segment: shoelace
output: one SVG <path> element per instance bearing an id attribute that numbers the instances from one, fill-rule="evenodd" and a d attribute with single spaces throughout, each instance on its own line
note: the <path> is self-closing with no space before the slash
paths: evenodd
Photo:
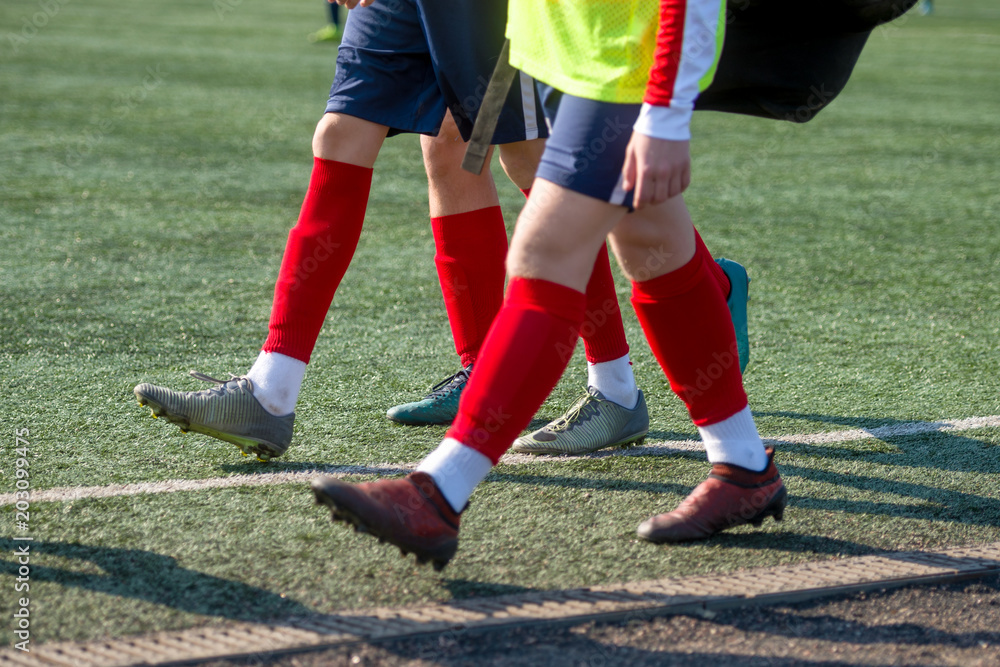
<path id="1" fill-rule="evenodd" d="M 548 427 L 548 430 L 555 432 L 566 431 L 573 427 L 579 421 L 585 421 L 598 412 L 598 405 L 600 401 L 588 392 L 584 397 L 573 406 L 570 409 L 564 416 L 559 418 Z"/>
<path id="2" fill-rule="evenodd" d="M 442 397 L 447 395 L 467 382 L 470 375 L 470 369 L 463 368 L 453 375 L 443 380 L 434 386 L 431 391 L 425 398 L 430 399 Z"/>
<path id="3" fill-rule="evenodd" d="M 230 373 L 230 380 L 223 380 L 195 371 L 189 371 L 189 375 L 194 378 L 203 381 L 213 383 L 220 386 L 214 387 L 209 391 L 217 391 L 221 394 L 224 390 L 224 386 L 230 382 L 237 381 L 237 386 L 243 392 L 248 392 L 253 393 L 253 384 L 251 380 L 244 376 L 239 376 Z M 240 380 L 246 380 L 246 387 L 238 382 Z"/>

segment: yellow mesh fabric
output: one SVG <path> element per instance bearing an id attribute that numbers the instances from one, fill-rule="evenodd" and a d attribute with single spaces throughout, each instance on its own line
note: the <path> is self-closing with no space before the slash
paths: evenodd
<path id="1" fill-rule="evenodd" d="M 507 35 L 511 42 L 510 60 L 513 66 L 565 93 L 594 100 L 619 103 L 641 103 L 653 61 L 659 10 L 659 0 L 509 0 Z"/>

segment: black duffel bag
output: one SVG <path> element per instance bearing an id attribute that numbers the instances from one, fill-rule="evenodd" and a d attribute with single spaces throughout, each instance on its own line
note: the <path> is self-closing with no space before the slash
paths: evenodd
<path id="1" fill-rule="evenodd" d="M 873 29 L 902 15 L 915 4 L 916 0 L 730 0 L 727 5 L 727 22 L 724 46 L 713 82 L 698 98 L 695 109 L 744 114 L 801 123 L 810 120 L 843 90 Z"/>

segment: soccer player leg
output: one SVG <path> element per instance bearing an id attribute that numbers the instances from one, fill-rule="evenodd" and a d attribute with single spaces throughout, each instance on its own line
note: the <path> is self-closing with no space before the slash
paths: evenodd
<path id="1" fill-rule="evenodd" d="M 274 292 L 268 336 L 256 361 L 245 376 L 223 381 L 199 374 L 195 377 L 218 383 L 216 388 L 192 392 L 180 392 L 150 384 L 140 384 L 134 391 L 141 405 L 149 405 L 155 416 L 162 416 L 186 430 L 198 432 L 235 444 L 244 455 L 254 454 L 261 462 L 283 454 L 291 443 L 294 418 L 294 408 L 307 364 L 329 306 L 357 246 L 366 207 L 374 159 L 387 128 L 356 118 L 328 114 L 319 123 L 314 141 L 315 152 L 312 175 L 296 225 L 290 230 Z"/>
<path id="2" fill-rule="evenodd" d="M 750 412 L 739 369 L 738 349 L 725 297 L 712 271 L 713 259 L 703 244 L 698 243 L 683 198 L 677 195 L 661 204 L 648 206 L 627 217 L 611 234 L 612 247 L 633 284 L 633 305 L 654 354 L 668 378 L 672 389 L 681 397 L 700 433 L 713 468 L 709 479 L 698 486 L 674 511 L 650 518 L 638 527 L 639 536 L 654 542 L 675 542 L 706 538 L 722 530 L 747 523 L 758 525 L 769 515 L 781 519 L 787 494 L 773 461 L 773 452 L 764 448 Z"/>
<path id="3" fill-rule="evenodd" d="M 308 363 L 331 302 L 356 250 L 366 210 L 374 162 L 388 130 L 385 126 L 355 117 L 338 113 L 326 113 L 318 124 L 313 138 L 314 164 L 310 182 L 297 224 L 290 231 L 276 284 L 267 340 L 264 344 L 260 359 L 249 375 L 265 391 L 264 406 L 278 413 L 293 406 L 298 392 L 298 383 L 289 385 L 285 365 L 268 356 Z"/>
<path id="4" fill-rule="evenodd" d="M 603 249 L 605 236 L 623 215 L 624 207 L 558 184 L 560 168 L 549 169 L 550 178 L 536 177 L 529 200 L 519 217 L 507 262 L 510 280 L 503 305 L 483 345 L 474 375 L 461 399 L 458 416 L 440 446 L 422 461 L 414 475 L 426 475 L 433 483 L 433 496 L 442 498 L 453 513 L 463 511 L 473 491 L 531 419 L 558 380 L 572 356 L 586 308 L 585 291 L 597 254 Z M 417 524 L 396 527 L 385 539 L 397 544 L 412 544 Z M 428 510 L 421 513 L 427 522 L 437 520 L 439 527 L 430 533 L 458 537 L 444 520 L 445 512 Z M 340 495 L 340 483 L 329 479 L 324 485 Z M 375 498 L 380 489 L 365 489 L 366 498 Z M 424 557 L 430 557 L 430 545 Z"/>
<path id="5" fill-rule="evenodd" d="M 449 112 L 436 136 L 421 136 L 421 145 L 428 182 L 431 222 L 436 251 L 435 263 L 457 354 L 462 367 L 457 373 L 436 384 L 423 399 L 389 408 L 386 417 L 395 422 L 410 425 L 451 424 L 457 412 L 458 402 L 486 333 L 502 303 L 508 235 L 490 171 L 486 168 L 480 175 L 474 175 L 460 168 L 466 146 Z"/>
<path id="6" fill-rule="evenodd" d="M 503 144 L 499 146 L 499 161 L 507 177 L 524 193 L 526 197 L 530 195 L 530 189 L 535 177 L 536 171 L 545 147 L 545 139 L 538 138 L 529 140 Z"/>
<path id="7" fill-rule="evenodd" d="M 583 394 L 566 413 L 535 432 L 518 438 L 513 449 L 521 453 L 550 454 L 582 453 L 612 446 L 620 446 L 641 442 L 648 430 L 648 414 L 634 378 L 607 250 L 603 248 L 598 254 L 586 292 L 587 300 L 585 320 L 581 330 L 588 368 L 588 382 Z M 500 160 L 507 175 L 527 196 L 544 147 L 544 141 L 539 139 L 500 146 Z M 633 423 L 626 434 L 612 423 L 624 417 Z"/>
<path id="8" fill-rule="evenodd" d="M 330 507 L 335 519 L 344 520 L 417 556 L 418 561 L 433 561 L 436 567 L 444 567 L 457 548 L 459 517 L 474 490 L 530 420 L 562 374 L 573 353 L 586 306 L 584 291 L 593 262 L 607 232 L 622 214 L 622 209 L 561 188 L 554 184 L 536 181 L 533 191 L 543 193 L 531 199 L 520 216 L 508 259 L 510 281 L 502 307 L 488 334 L 459 407 L 459 414 L 442 443 L 420 463 L 417 470 L 404 478 L 354 486 L 326 476 L 312 483 L 317 501 Z"/>
<path id="9" fill-rule="evenodd" d="M 649 430 L 648 415 L 644 398 L 635 383 L 606 247 L 602 244 L 596 255 L 586 287 L 586 309 L 582 329 L 588 366 L 588 387 L 566 413 L 535 432 L 522 436 L 515 442 L 514 451 L 535 454 L 581 454 L 613 446 L 623 446 L 641 441 Z M 628 128 L 628 115 L 634 119 L 638 109 L 562 96 L 546 87 L 544 92 L 547 108 L 555 117 L 552 136 L 549 140 L 538 171 L 540 180 L 561 184 L 573 192 L 621 207 L 629 206 L 626 195 L 617 188 L 621 164 L 629 136 L 619 128 Z M 532 192 L 532 200 L 546 194 Z"/>
<path id="10" fill-rule="evenodd" d="M 417 9 L 412 1 L 363 8 L 352 12 L 338 56 L 337 70 L 324 117 L 319 122 L 313 140 L 314 157 L 312 177 L 296 225 L 290 230 L 274 294 L 268 337 L 256 362 L 245 376 L 217 382 L 220 386 L 200 392 L 178 392 L 144 383 L 134 390 L 141 404 L 187 430 L 194 430 L 235 444 L 244 454 L 255 453 L 262 461 L 283 454 L 291 442 L 295 405 L 304 373 L 330 303 L 355 250 L 366 210 L 374 160 L 389 131 L 429 132 L 439 126 L 445 107 L 432 76 L 433 68 L 426 48 L 418 48 L 423 39 Z M 419 45 L 399 54 L 390 52 L 390 45 L 412 43 Z M 413 108 L 427 110 L 424 116 L 414 117 Z M 199 378 L 214 381 L 200 373 Z"/>
<path id="11" fill-rule="evenodd" d="M 458 401 L 484 337 L 502 301 L 507 235 L 489 168 L 474 176 L 461 169 L 462 159 L 493 68 L 504 41 L 506 0 L 483 0 L 479 2 L 420 3 L 419 22 L 433 68 L 434 84 L 449 110 L 435 136 L 423 136 L 421 143 L 428 176 L 431 216 L 436 248 L 435 262 L 456 347 L 462 366 L 459 372 L 437 384 L 423 400 L 389 408 L 388 419 L 405 424 L 448 424 L 454 419 Z M 540 116 L 532 82 L 529 77 L 530 88 L 521 91 L 519 82 L 508 94 L 493 139 L 493 143 L 521 143 L 544 134 L 533 120 Z"/>

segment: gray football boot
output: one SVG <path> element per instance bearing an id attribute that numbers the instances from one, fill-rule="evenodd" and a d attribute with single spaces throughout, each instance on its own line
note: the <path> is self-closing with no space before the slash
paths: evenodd
<path id="1" fill-rule="evenodd" d="M 270 414 L 254 395 L 254 386 L 249 378 L 233 376 L 228 382 L 192 371 L 192 377 L 217 384 L 213 388 L 191 392 L 179 392 L 147 383 L 136 386 L 134 392 L 140 405 L 149 406 L 154 418 L 162 417 L 179 426 L 182 432 L 195 431 L 236 445 L 245 456 L 254 454 L 262 463 L 283 454 L 290 444 L 293 430 L 294 412 L 281 417 Z"/>
<path id="2" fill-rule="evenodd" d="M 536 454 L 563 454 L 578 455 L 610 447 L 641 444 L 649 430 L 649 419 L 646 403 L 642 391 L 638 391 L 638 401 L 635 407 L 629 410 L 607 399 L 595 388 L 588 386 L 586 392 L 566 413 L 539 430 L 517 439 L 512 448 L 514 452 Z"/>

